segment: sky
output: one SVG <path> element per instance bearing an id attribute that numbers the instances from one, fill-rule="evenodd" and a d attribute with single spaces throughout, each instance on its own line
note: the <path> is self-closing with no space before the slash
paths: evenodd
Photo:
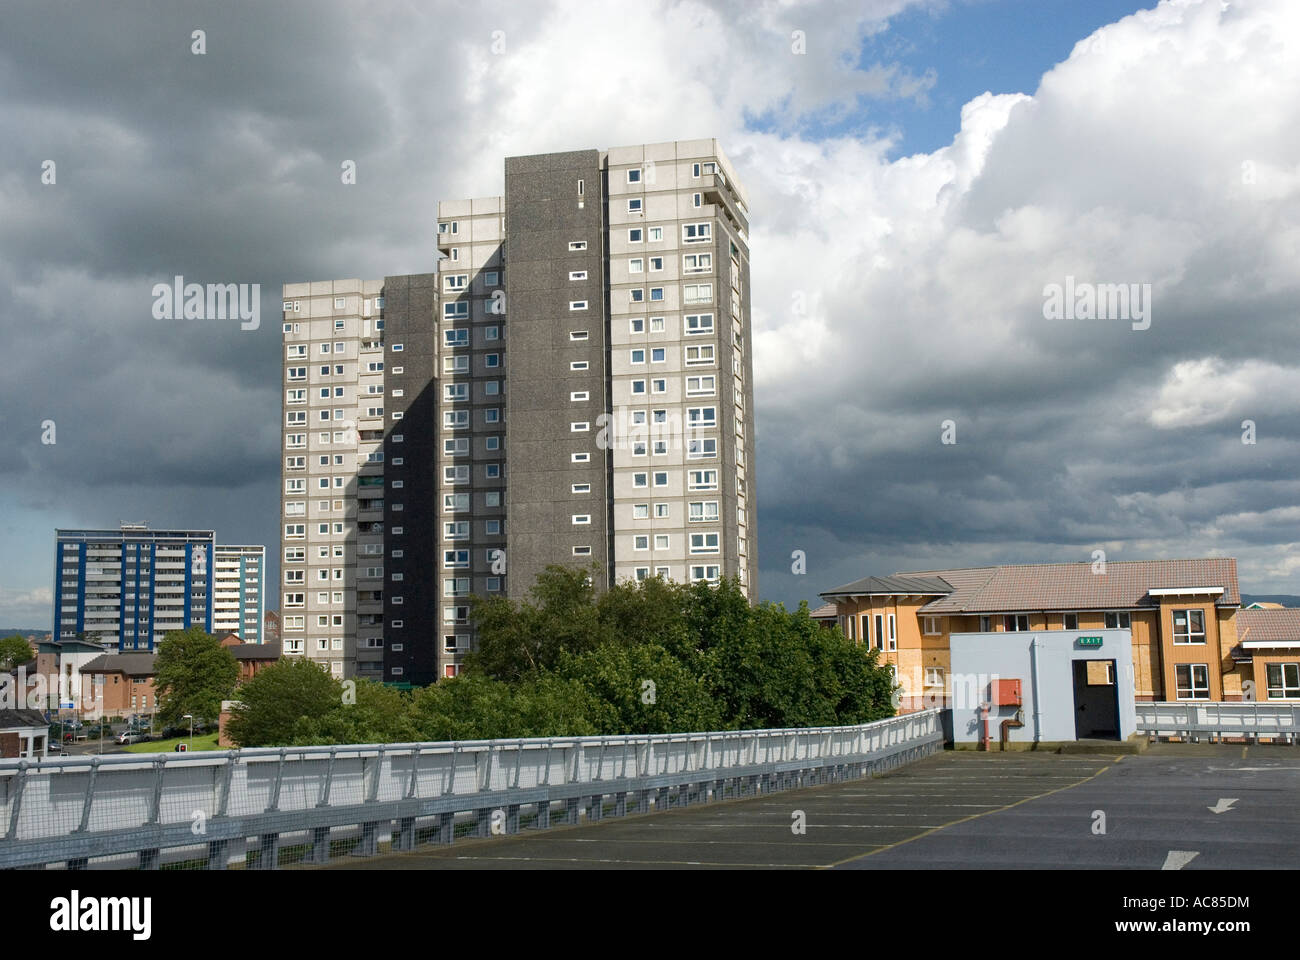
<path id="1" fill-rule="evenodd" d="M 129 1 L 117 4 L 9 2 L 0 47 L 0 625 L 49 627 L 55 528 L 148 524 L 216 530 L 218 542 L 278 545 L 281 283 L 431 271 L 437 200 L 500 194 L 505 156 L 716 136 L 750 195 L 760 597 L 792 605 L 867 574 L 1007 562 L 1236 556 L 1245 593 L 1300 593 L 1300 4 L 1289 1 L 858 0 L 693 0 L 605 3 L 201 3 Z M 197 283 L 261 283 L 262 325 L 154 318 L 152 286 L 178 275 Z M 356 163 L 356 183 L 342 184 L 343 162 Z M 1068 285 L 1073 309 L 1052 309 Z M 1081 309 L 1096 291 L 1105 310 Z"/>

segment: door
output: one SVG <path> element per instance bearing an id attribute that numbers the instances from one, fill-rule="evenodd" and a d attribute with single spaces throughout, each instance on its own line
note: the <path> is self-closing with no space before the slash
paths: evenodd
<path id="1" fill-rule="evenodd" d="M 1116 662 L 1112 660 L 1073 660 L 1073 677 L 1076 739 L 1119 739 L 1118 700 L 1116 678 Z"/>

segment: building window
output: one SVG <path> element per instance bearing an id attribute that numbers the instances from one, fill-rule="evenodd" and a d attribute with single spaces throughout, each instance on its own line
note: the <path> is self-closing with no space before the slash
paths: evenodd
<path id="1" fill-rule="evenodd" d="M 1106 629 L 1130 629 L 1130 617 L 1128 612 L 1118 612 L 1112 611 L 1104 614 Z"/>
<path id="2" fill-rule="evenodd" d="M 627 201 L 627 211 L 630 213 L 638 213 L 642 211 L 643 206 L 643 202 L 641 198 L 632 198 Z"/>
<path id="3" fill-rule="evenodd" d="M 944 672 L 942 667 L 925 667 L 924 685 L 927 687 L 944 687 Z"/>
<path id="4" fill-rule="evenodd" d="M 1005 615 L 1003 618 L 1003 630 L 1009 632 L 1026 631 L 1029 629 L 1028 620 L 1028 615 Z"/>
<path id="5" fill-rule="evenodd" d="M 641 182 L 641 170 L 638 168 L 633 168 L 626 171 L 627 181 L 629 183 L 637 183 Z"/>
<path id="6" fill-rule="evenodd" d="M 580 300 L 576 301 L 571 301 L 569 305 L 570 311 L 584 311 L 588 309 L 588 301 L 584 300 Z"/>
<path id="7" fill-rule="evenodd" d="M 1173 644 L 1202 644 L 1206 642 L 1204 618 L 1204 611 L 1200 609 L 1181 609 L 1172 611 L 1173 625 Z M 1110 626 L 1108 613 L 1107 627 Z"/>
<path id="8" fill-rule="evenodd" d="M 1208 664 L 1177 664 L 1175 669 L 1177 700 L 1209 700 Z"/>
<path id="9" fill-rule="evenodd" d="M 934 616 L 926 616 L 922 618 L 923 626 L 923 631 L 926 636 L 935 636 L 940 635 L 939 618 Z"/>
<path id="10" fill-rule="evenodd" d="M 1300 698 L 1300 663 L 1267 663 L 1266 668 L 1266 675 L 1267 695 L 1269 699 L 1295 699 Z"/>
<path id="11" fill-rule="evenodd" d="M 1078 630 L 1078 618 L 1077 613 L 1065 613 L 1063 616 L 1063 628 L 1067 630 Z"/>
<path id="12" fill-rule="evenodd" d="M 690 550 L 691 554 L 712 553 L 718 553 L 720 548 L 719 544 L 720 538 L 719 533 L 690 533 Z"/>
<path id="13" fill-rule="evenodd" d="M 587 249 L 587 241 L 570 241 L 567 248 L 571 251 L 581 251 Z"/>

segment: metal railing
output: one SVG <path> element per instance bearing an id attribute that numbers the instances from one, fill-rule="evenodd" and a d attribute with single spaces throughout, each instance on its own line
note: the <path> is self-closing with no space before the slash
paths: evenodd
<path id="1" fill-rule="evenodd" d="M 346 834 L 348 852 L 373 856 L 380 841 L 390 838 L 393 849 L 410 850 L 423 840 L 449 844 L 459 835 L 510 834 L 521 829 L 521 810 L 533 827 L 548 828 L 555 803 L 568 824 L 576 822 L 581 809 L 590 821 L 602 817 L 610 803 L 614 816 L 869 775 L 920 759 L 943 747 L 940 710 L 928 710 L 857 726 L 648 735 L 249 749 L 225 752 L 114 755 L 0 762 L 0 869 L 64 864 L 72 870 L 101 865 L 155 869 L 178 862 L 218 870 L 242 858 L 250 866 L 275 869 L 293 858 L 281 856 L 282 839 L 296 837 L 303 862 L 325 863 Z"/>
<path id="2" fill-rule="evenodd" d="M 1153 739 L 1167 737 L 1194 740 L 1204 737 L 1213 740 L 1228 738 L 1256 740 L 1263 738 L 1295 744 L 1300 736 L 1300 704 L 1276 704 L 1249 701 L 1245 702 L 1136 702 L 1137 730 Z"/>

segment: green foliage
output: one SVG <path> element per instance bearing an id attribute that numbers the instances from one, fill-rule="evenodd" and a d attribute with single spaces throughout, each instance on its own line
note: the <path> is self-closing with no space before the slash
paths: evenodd
<path id="1" fill-rule="evenodd" d="M 340 696 L 333 706 L 322 713 L 301 717 L 292 728 L 291 743 L 296 745 L 313 744 L 380 743 L 413 742 L 421 739 L 411 715 L 409 694 L 370 680 L 361 679 L 356 681 L 354 696 Z"/>
<path id="2" fill-rule="evenodd" d="M 26 638 L 19 634 L 14 635 L 0 639 L 0 669 L 7 670 L 34 659 L 31 647 Z"/>
<path id="3" fill-rule="evenodd" d="M 812 621 L 804 604 L 794 613 L 777 604 L 751 605 L 735 580 L 685 585 L 655 579 L 618 584 L 598 595 L 589 570 L 548 567 L 523 603 L 499 596 L 471 601 L 480 642 L 461 675 L 409 693 L 359 680 L 354 704 L 345 701 L 342 685 L 307 660 L 285 661 L 259 674 L 240 689 L 241 705 L 227 729 L 240 745 L 472 740 L 855 724 L 892 716 L 893 679 L 874 651 Z"/>
<path id="4" fill-rule="evenodd" d="M 157 648 L 155 687 L 158 694 L 158 718 L 163 725 L 179 724 L 184 714 L 191 714 L 198 720 L 214 720 L 219 717 L 221 702 L 230 698 L 238 679 L 239 671 L 238 663 L 228 649 L 221 647 L 217 639 L 198 626 L 191 626 L 185 630 L 169 632 Z"/>
<path id="5" fill-rule="evenodd" d="M 318 665 L 304 658 L 284 659 L 260 671 L 239 688 L 239 702 L 232 710 L 227 726 L 227 736 L 239 746 L 272 746 L 292 744 L 312 719 L 323 717 L 343 702 L 343 685 Z"/>
<path id="6" fill-rule="evenodd" d="M 592 574 L 586 570 L 550 566 L 540 575 L 530 593 L 530 600 L 516 605 L 503 596 L 486 599 L 472 598 L 472 616 L 479 629 L 479 650 L 465 661 L 467 672 L 480 672 L 509 682 L 552 669 L 565 653 L 582 652 L 598 645 L 607 635 L 607 628 L 600 620 Z"/>

